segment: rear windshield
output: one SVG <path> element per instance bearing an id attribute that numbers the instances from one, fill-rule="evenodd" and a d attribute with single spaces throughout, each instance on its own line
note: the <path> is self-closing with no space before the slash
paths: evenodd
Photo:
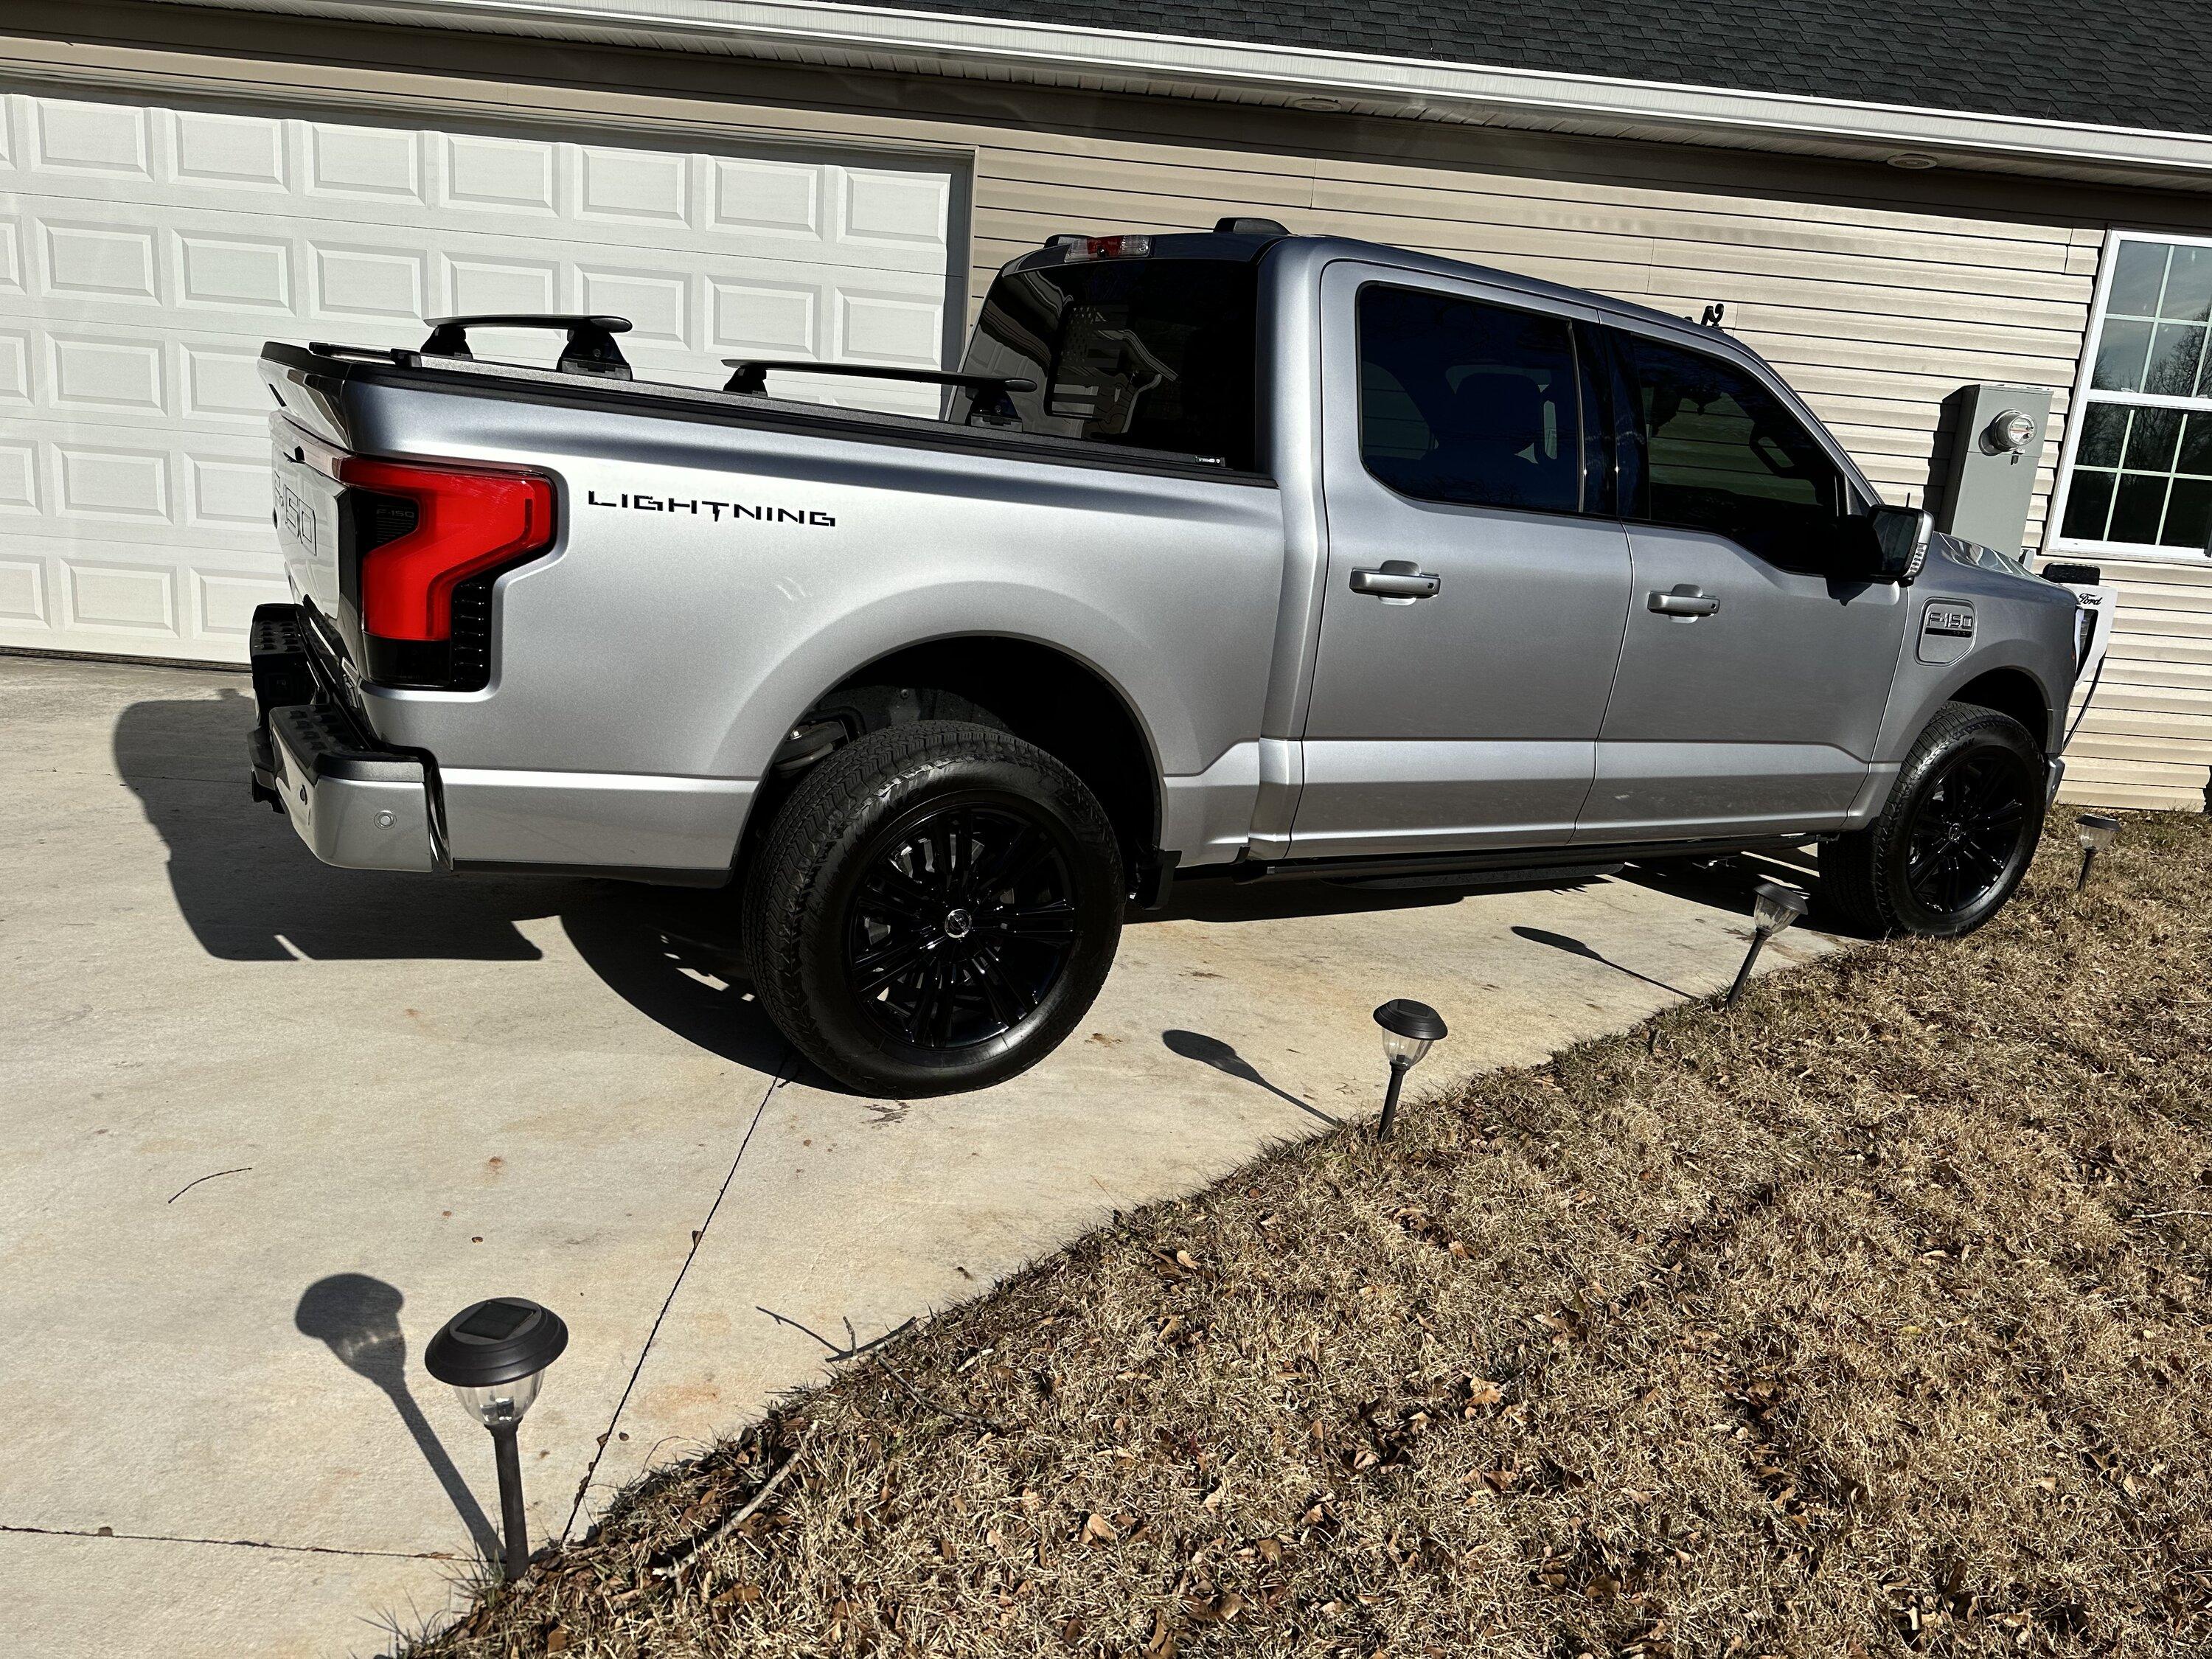
<path id="1" fill-rule="evenodd" d="M 1034 392 L 955 393 L 950 415 L 954 421 L 1172 452 L 1218 460 L 1237 470 L 1256 470 L 1256 266 L 1243 261 L 1138 258 L 1069 264 L 1000 276 L 989 292 L 963 367 L 967 373 L 1035 380 Z"/>

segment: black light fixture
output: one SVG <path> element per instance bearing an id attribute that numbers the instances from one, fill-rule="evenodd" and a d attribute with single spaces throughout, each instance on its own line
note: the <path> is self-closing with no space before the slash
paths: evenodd
<path id="1" fill-rule="evenodd" d="M 1373 1017 L 1384 1033 L 1384 1047 L 1389 1066 L 1389 1079 L 1377 1133 L 1380 1138 L 1389 1138 L 1393 1132 L 1395 1113 L 1406 1073 L 1425 1056 L 1433 1043 L 1449 1035 L 1444 1020 L 1429 1006 L 1406 999 L 1394 999 L 1376 1009 Z"/>
<path id="2" fill-rule="evenodd" d="M 2110 816 L 2085 812 L 2077 817 L 2077 835 L 2082 855 L 2076 886 L 2077 894 L 2085 886 L 2095 858 L 2114 844 L 2121 827 L 2120 821 Z"/>
<path id="3" fill-rule="evenodd" d="M 1758 957 L 1768 940 L 1805 916 L 1808 908 L 1808 899 L 1803 891 L 1765 880 L 1755 885 L 1753 896 L 1753 934 L 1746 956 L 1733 984 L 1723 1000 L 1723 1006 L 1733 1006 L 1747 984 Z"/>
<path id="4" fill-rule="evenodd" d="M 432 1377 L 453 1386 L 465 1407 L 491 1432 L 494 1441 L 505 1539 L 504 1575 L 511 1582 L 526 1571 L 530 1559 L 517 1438 L 519 1423 L 538 1395 L 545 1370 L 565 1351 L 569 1334 L 559 1316 L 540 1304 L 520 1297 L 496 1297 L 474 1304 L 454 1316 L 429 1340 L 423 1360 Z"/>

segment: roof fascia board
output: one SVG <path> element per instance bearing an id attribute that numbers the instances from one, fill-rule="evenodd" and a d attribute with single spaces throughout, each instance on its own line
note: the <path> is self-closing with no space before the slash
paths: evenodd
<path id="1" fill-rule="evenodd" d="M 1812 139 L 2016 165 L 2038 160 L 2150 174 L 2212 176 L 2212 137 L 1526 70 L 1478 67 L 1437 62 L 792 0 L 167 0 L 379 21 L 603 40 L 644 35 L 701 49 L 781 56 L 797 52 L 862 66 L 895 56 L 952 75 L 1107 76 L 1280 99 L 1328 98 L 1409 115 L 1427 112 L 1615 126 L 1625 122 L 1740 144 Z"/>

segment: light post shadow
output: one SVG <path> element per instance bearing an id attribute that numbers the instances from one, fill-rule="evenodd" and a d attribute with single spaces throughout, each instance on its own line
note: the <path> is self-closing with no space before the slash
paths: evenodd
<path id="1" fill-rule="evenodd" d="M 1255 1085 L 1309 1115 L 1333 1127 L 1340 1127 L 1341 1121 L 1272 1083 L 1228 1043 L 1204 1034 L 1181 1029 L 1170 1029 L 1162 1033 L 1164 1045 L 1181 1057 L 1198 1061 L 1225 1074 Z"/>
<path id="2" fill-rule="evenodd" d="M 388 1397 L 487 1563 L 501 1559 L 501 1540 L 412 1396 L 406 1378 L 406 1344 L 397 1317 L 404 1298 L 397 1288 L 366 1274 L 342 1273 L 319 1279 L 304 1291 L 295 1313 L 295 1328 L 324 1343 L 345 1367 L 379 1387 Z"/>
<path id="3" fill-rule="evenodd" d="M 1689 1001 L 1695 1000 L 1691 993 L 1611 960 L 1583 942 L 1570 936 L 1516 924 L 1510 930 L 1516 936 L 1589 960 Z"/>

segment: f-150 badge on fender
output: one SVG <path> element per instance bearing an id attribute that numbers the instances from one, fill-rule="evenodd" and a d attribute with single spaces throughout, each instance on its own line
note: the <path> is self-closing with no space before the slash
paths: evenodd
<path id="1" fill-rule="evenodd" d="M 1975 635 L 1975 617 L 1972 605 L 1961 601 L 1931 599 L 1923 609 L 1917 653 L 1919 661 L 1929 664 L 1949 664 L 1961 659 L 1971 647 Z"/>
<path id="2" fill-rule="evenodd" d="M 805 510 L 721 501 L 672 497 L 622 492 L 613 501 L 599 497 L 595 489 L 586 489 L 586 503 L 592 506 L 653 512 L 688 512 L 696 516 L 704 514 L 719 522 L 726 511 L 731 519 L 834 528 L 836 521 L 833 514 L 817 510 Z"/>
<path id="3" fill-rule="evenodd" d="M 1932 601 L 1924 611 L 1923 629 L 1925 634 L 1971 639 L 1975 629 L 1973 611 L 1970 605 Z"/>

